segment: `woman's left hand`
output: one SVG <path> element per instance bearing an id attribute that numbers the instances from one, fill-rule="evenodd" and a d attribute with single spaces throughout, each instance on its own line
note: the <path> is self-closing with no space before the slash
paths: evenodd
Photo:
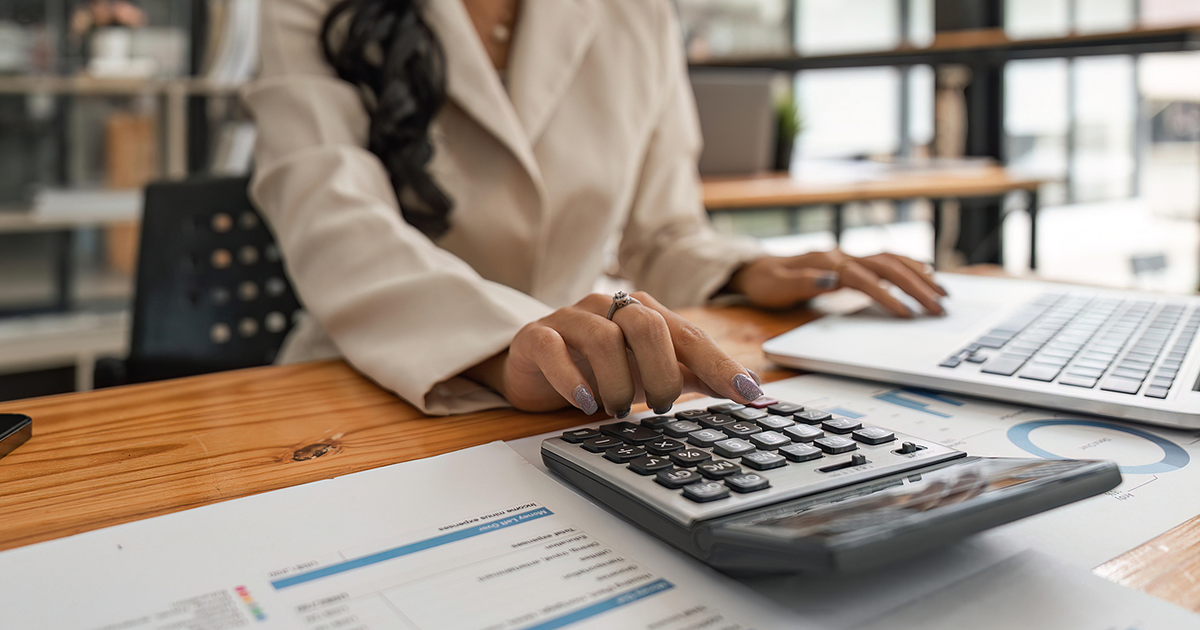
<path id="1" fill-rule="evenodd" d="M 915 316 L 905 305 L 890 294 L 880 281 L 887 280 L 918 301 L 930 314 L 941 315 L 945 312 L 939 301 L 948 294 L 933 279 L 922 263 L 899 255 L 885 254 L 856 258 L 835 249 L 827 252 L 816 252 L 793 257 L 764 257 L 744 265 L 731 278 L 728 289 L 744 295 L 755 305 L 768 308 L 787 308 L 826 292 L 842 287 L 849 287 L 867 294 L 890 312 L 901 317 Z"/>

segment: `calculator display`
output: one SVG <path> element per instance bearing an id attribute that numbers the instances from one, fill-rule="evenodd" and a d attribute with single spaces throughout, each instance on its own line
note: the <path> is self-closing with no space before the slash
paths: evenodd
<path id="1" fill-rule="evenodd" d="M 862 484 L 846 491 L 817 499 L 797 500 L 727 523 L 740 529 L 763 529 L 792 538 L 829 538 L 852 532 L 861 535 L 892 529 L 920 519 L 936 510 L 952 509 L 963 504 L 986 502 L 990 497 L 1075 477 L 1076 473 L 1095 466 L 1096 462 L 1069 460 L 998 459 L 968 461 L 934 470 Z"/>

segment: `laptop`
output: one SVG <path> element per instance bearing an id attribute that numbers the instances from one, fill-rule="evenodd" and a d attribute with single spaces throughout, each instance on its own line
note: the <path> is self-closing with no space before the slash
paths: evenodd
<path id="1" fill-rule="evenodd" d="M 830 315 L 764 342 L 765 356 L 779 364 L 804 370 L 877 380 L 1023 404 L 1093 414 L 1179 428 L 1200 429 L 1200 296 L 1185 296 L 1021 280 L 940 273 L 938 280 L 951 295 L 943 302 L 949 314 L 943 317 L 921 316 L 908 321 L 889 316 L 876 306 L 849 315 Z"/>

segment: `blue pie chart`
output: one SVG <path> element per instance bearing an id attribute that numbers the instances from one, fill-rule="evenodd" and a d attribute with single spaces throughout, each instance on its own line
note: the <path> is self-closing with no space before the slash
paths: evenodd
<path id="1" fill-rule="evenodd" d="M 1006 436 L 1017 446 L 1031 454 L 1046 459 L 1071 459 L 1050 452 L 1034 444 L 1031 439 L 1031 433 L 1040 428 L 1055 426 L 1074 426 L 1100 428 L 1129 434 L 1150 442 L 1161 448 L 1164 454 L 1163 458 L 1157 462 L 1149 464 L 1118 467 L 1123 474 L 1158 474 L 1171 472 L 1182 468 L 1190 462 L 1190 455 L 1177 444 L 1147 431 L 1130 427 L 1096 421 L 1078 420 L 1057 420 L 1047 419 L 1026 422 L 1010 427 Z"/>

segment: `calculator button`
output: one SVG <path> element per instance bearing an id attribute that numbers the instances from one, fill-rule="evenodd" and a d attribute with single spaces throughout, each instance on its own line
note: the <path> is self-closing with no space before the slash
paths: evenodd
<path id="1" fill-rule="evenodd" d="M 672 464 L 669 458 L 650 455 L 645 455 L 634 459 L 629 462 L 628 468 L 639 474 L 648 476 L 665 469 L 670 468 Z"/>
<path id="2" fill-rule="evenodd" d="M 819 459 L 824 456 L 822 450 L 809 444 L 792 444 L 778 448 L 778 453 L 790 460 L 794 462 L 801 462 Z"/>
<path id="3" fill-rule="evenodd" d="M 709 414 L 699 417 L 693 420 L 706 428 L 714 429 L 718 429 L 725 425 L 735 422 L 735 419 L 728 415 L 724 414 Z"/>
<path id="4" fill-rule="evenodd" d="M 646 451 L 638 446 L 625 445 L 616 446 L 606 450 L 604 457 L 609 460 L 618 463 L 624 463 L 636 458 L 646 455 Z"/>
<path id="5" fill-rule="evenodd" d="M 664 424 L 675 421 L 675 418 L 670 416 L 665 416 L 657 415 L 644 418 L 640 421 L 641 426 L 654 430 L 659 430 Z"/>
<path id="6" fill-rule="evenodd" d="M 742 456 L 742 462 L 746 465 L 757 470 L 767 470 L 782 467 L 787 465 L 787 460 L 782 456 L 773 452 L 767 451 L 759 451 Z"/>
<path id="7" fill-rule="evenodd" d="M 1147 387 L 1143 395 L 1147 397 L 1164 399 L 1169 391 L 1167 387 L 1157 386 Z"/>
<path id="8" fill-rule="evenodd" d="M 797 414 L 794 414 L 793 418 L 796 422 L 813 425 L 822 423 L 822 422 L 831 418 L 832 414 L 821 410 L 811 409 L 807 409 Z"/>
<path id="9" fill-rule="evenodd" d="M 772 414 L 786 417 L 804 411 L 804 407 L 800 405 L 784 402 L 779 402 L 775 404 L 767 407 L 767 411 Z"/>
<path id="10" fill-rule="evenodd" d="M 824 473 L 833 472 L 871 463 L 863 454 L 855 454 L 848 460 L 838 463 L 828 465 L 817 469 L 818 472 Z"/>
<path id="11" fill-rule="evenodd" d="M 695 421 L 696 418 L 710 414 L 706 409 L 690 409 L 688 410 L 679 411 L 674 414 L 676 420 L 684 420 Z"/>
<path id="12" fill-rule="evenodd" d="M 849 452 L 857 449 L 857 444 L 851 439 L 841 436 L 834 435 L 815 440 L 814 445 L 829 454 L 835 454 Z"/>
<path id="13" fill-rule="evenodd" d="M 769 415 L 755 421 L 755 423 L 767 430 L 779 430 L 795 424 L 789 417 L 774 415 Z"/>
<path id="14" fill-rule="evenodd" d="M 678 451 L 672 452 L 669 456 L 674 463 L 682 467 L 692 467 L 711 460 L 711 456 L 708 452 L 695 449 L 686 449 Z"/>
<path id="15" fill-rule="evenodd" d="M 692 470 L 682 469 L 665 469 L 658 472 L 655 478 L 656 482 L 668 488 L 675 489 L 697 482 L 703 481 L 703 477 L 698 473 Z"/>
<path id="16" fill-rule="evenodd" d="M 744 408 L 746 406 L 733 402 L 727 402 L 711 405 L 707 409 L 708 412 L 716 414 L 728 414 L 729 412 Z"/>
<path id="17" fill-rule="evenodd" d="M 731 461 L 723 460 L 715 460 L 698 465 L 696 470 L 705 477 L 711 479 L 720 479 L 735 474 L 741 473 L 742 469 Z"/>
<path id="18" fill-rule="evenodd" d="M 750 422 L 736 422 L 722 426 L 721 430 L 732 437 L 745 437 L 762 431 L 762 428 L 755 424 Z"/>
<path id="19" fill-rule="evenodd" d="M 688 421 L 674 421 L 663 425 L 661 429 L 664 433 L 672 437 L 679 438 L 686 437 L 690 432 L 701 430 L 703 427 L 694 422 Z"/>
<path id="20" fill-rule="evenodd" d="M 622 440 L 609 436 L 602 436 L 584 441 L 582 445 L 584 449 L 594 453 L 598 453 L 606 450 L 612 447 L 623 444 Z"/>
<path id="21" fill-rule="evenodd" d="M 686 486 L 683 489 L 683 495 L 689 499 L 696 502 L 707 502 L 729 497 L 729 489 L 721 483 L 711 482 L 699 483 Z"/>
<path id="22" fill-rule="evenodd" d="M 562 439 L 570 443 L 580 443 L 586 440 L 598 437 L 601 435 L 597 430 L 589 428 L 582 429 L 567 431 L 562 434 Z"/>
<path id="23" fill-rule="evenodd" d="M 785 428 L 780 432 L 796 442 L 811 442 L 816 439 L 824 437 L 825 433 L 817 427 L 803 424 L 795 424 Z"/>
<path id="24" fill-rule="evenodd" d="M 764 395 L 748 403 L 747 406 L 757 409 L 764 409 L 779 402 L 778 400 Z"/>
<path id="25" fill-rule="evenodd" d="M 684 448 L 685 446 L 682 442 L 672 439 L 660 436 L 660 438 L 641 445 L 650 453 L 656 455 L 667 455 L 670 453 Z"/>
<path id="26" fill-rule="evenodd" d="M 832 433 L 844 434 L 849 433 L 862 427 L 861 422 L 848 418 L 839 416 L 835 416 L 825 421 L 821 425 L 823 429 Z"/>
<path id="27" fill-rule="evenodd" d="M 728 414 L 738 421 L 752 422 L 760 418 L 763 418 L 769 415 L 765 410 L 753 408 L 743 408 L 745 409 L 736 410 Z"/>
<path id="28" fill-rule="evenodd" d="M 791 443 L 791 439 L 781 434 L 774 431 L 767 431 L 749 436 L 748 440 L 758 448 L 766 450 L 772 450 Z"/>
<path id="29" fill-rule="evenodd" d="M 734 491 L 741 493 L 747 493 L 766 489 L 771 486 L 769 480 L 762 476 L 755 473 L 746 473 L 744 474 L 737 474 L 729 476 L 724 479 L 725 484 Z"/>
<path id="30" fill-rule="evenodd" d="M 854 431 L 852 435 L 853 439 L 871 445 L 885 444 L 896 439 L 894 433 L 888 430 L 877 427 L 864 427 Z"/>
<path id="31" fill-rule="evenodd" d="M 713 452 L 721 456 L 731 458 L 736 458 L 756 450 L 755 446 L 746 440 L 735 438 L 713 444 Z"/>
<path id="32" fill-rule="evenodd" d="M 599 427 L 600 432 L 606 435 L 618 438 L 626 442 L 633 443 L 637 443 L 651 440 L 659 437 L 659 434 L 653 430 L 628 421 L 606 424 Z"/>
<path id="33" fill-rule="evenodd" d="M 729 438 L 729 436 L 719 430 L 711 429 L 702 429 L 688 434 L 688 442 L 695 446 L 705 448 L 711 447 L 715 443 Z"/>

